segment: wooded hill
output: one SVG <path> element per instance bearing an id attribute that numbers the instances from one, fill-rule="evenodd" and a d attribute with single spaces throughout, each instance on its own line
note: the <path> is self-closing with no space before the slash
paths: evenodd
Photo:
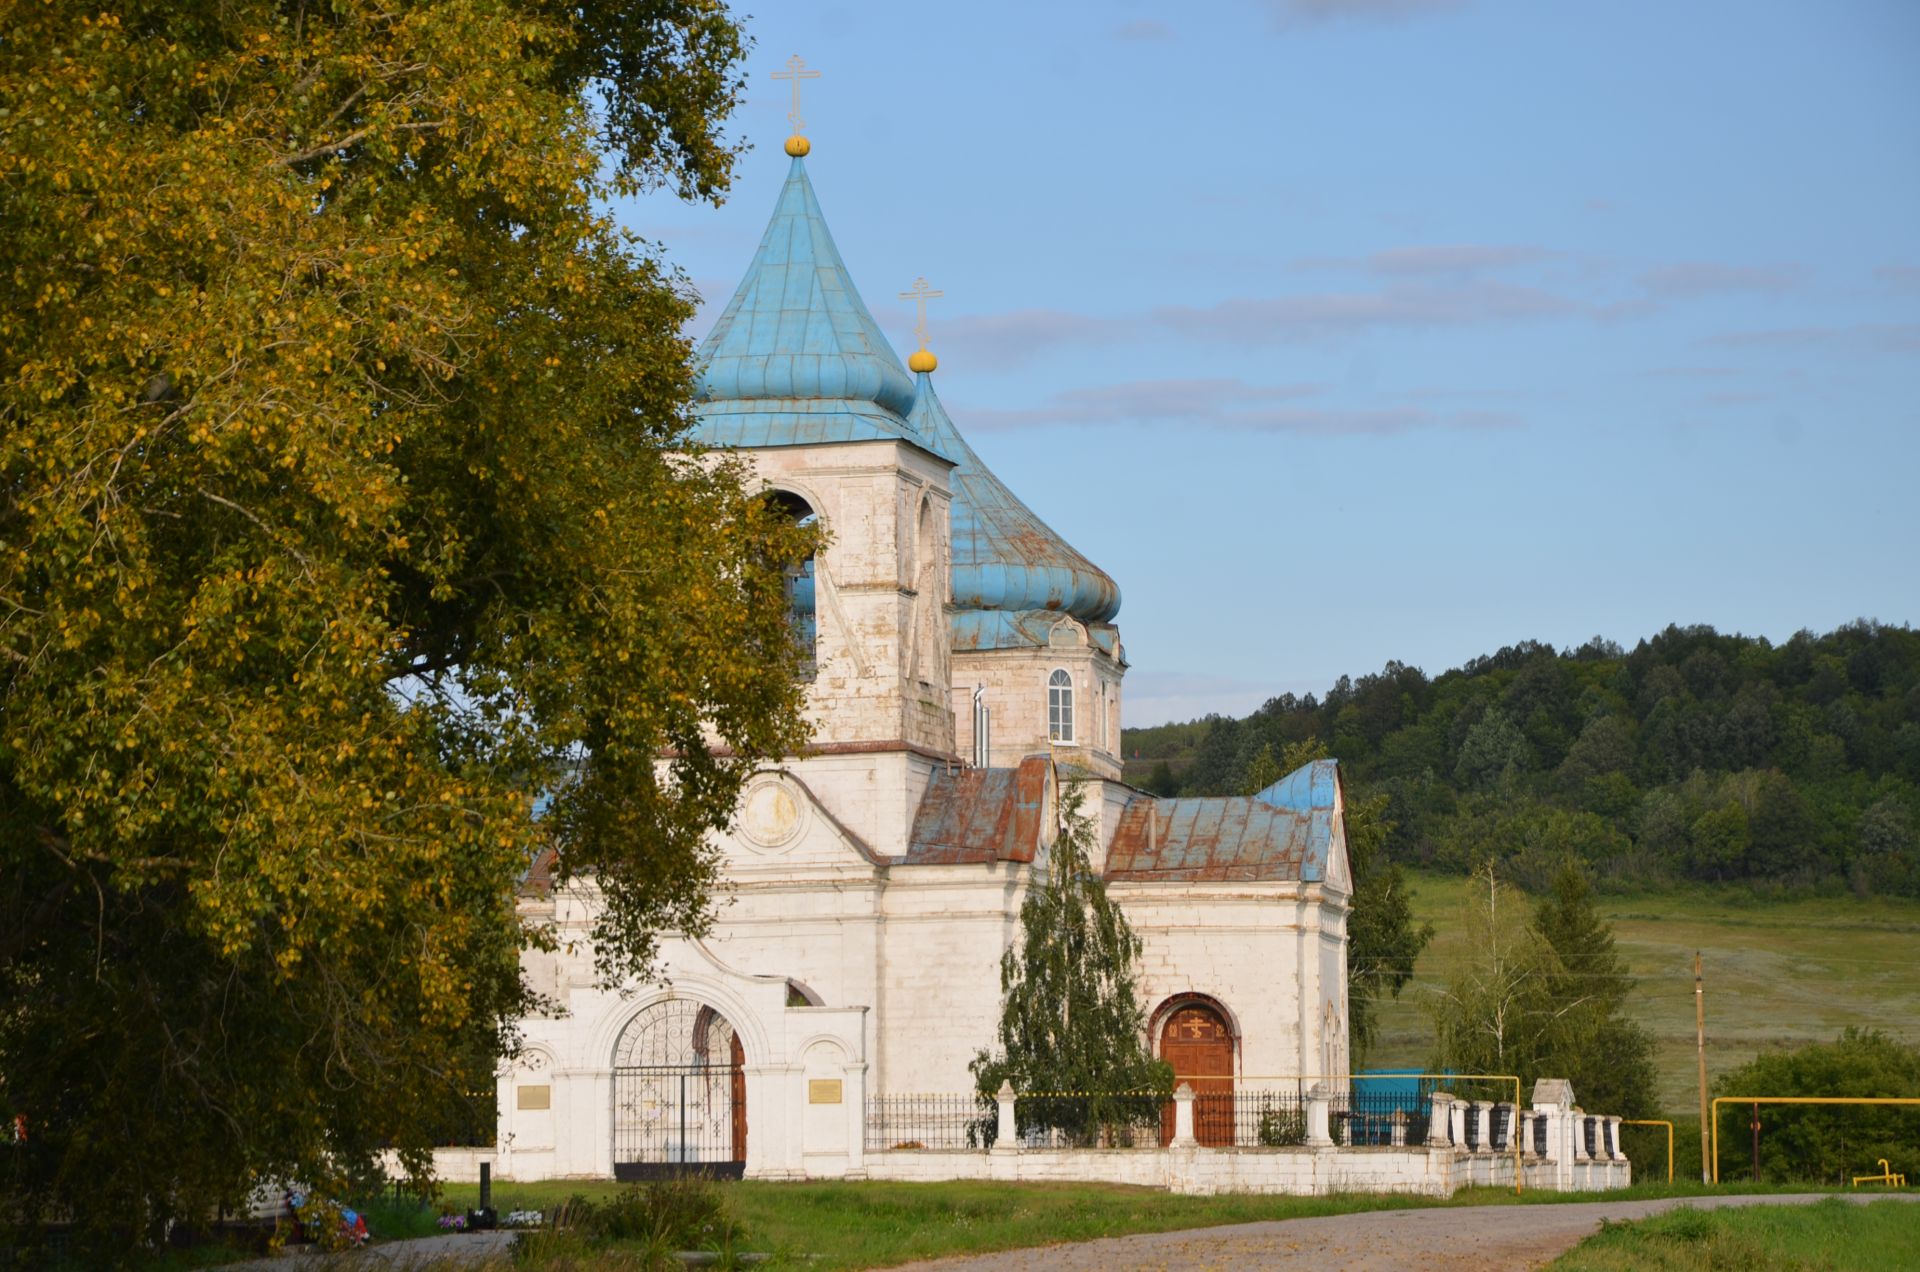
<path id="1" fill-rule="evenodd" d="M 1341 761 L 1350 797 L 1389 796 L 1391 858 L 1461 872 L 1492 856 L 1509 879 L 1540 892 L 1564 852 L 1575 852 L 1602 886 L 1644 886 L 1683 880 L 1750 880 L 1767 887 L 1920 895 L 1920 631 L 1860 620 L 1822 636 L 1803 631 L 1780 645 L 1703 626 L 1669 627 L 1629 651 L 1602 639 L 1563 652 L 1541 642 L 1523 642 L 1434 677 L 1397 661 L 1358 679 L 1343 676 L 1324 697 L 1281 695 L 1243 719 L 1220 717 L 1123 732 L 1128 779 L 1158 794 L 1242 794 L 1269 771 L 1286 744 L 1320 737 Z"/>

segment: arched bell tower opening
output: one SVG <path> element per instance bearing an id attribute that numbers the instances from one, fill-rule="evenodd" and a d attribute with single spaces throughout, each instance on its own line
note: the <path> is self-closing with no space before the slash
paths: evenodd
<path id="1" fill-rule="evenodd" d="M 733 1026 L 717 1009 L 692 999 L 676 998 L 652 1004 L 634 1016 L 616 1042 L 613 1060 L 613 1171 L 619 1180 L 647 1180 L 692 1173 L 739 1179 L 744 1173 L 748 1129 L 743 1047 Z"/>
<path id="2" fill-rule="evenodd" d="M 785 563 L 786 597 L 794 637 L 802 652 L 802 675 L 810 679 L 816 672 L 818 635 L 816 585 L 817 568 L 815 557 L 810 554 L 801 560 Z M 767 492 L 766 502 L 800 527 L 818 524 L 818 514 L 805 498 L 789 490 L 775 488 Z"/>

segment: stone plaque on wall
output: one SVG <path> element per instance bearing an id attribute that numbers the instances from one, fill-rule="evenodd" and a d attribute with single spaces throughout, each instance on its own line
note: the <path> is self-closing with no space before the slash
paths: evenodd
<path id="1" fill-rule="evenodd" d="M 517 1088 L 517 1107 L 521 1110 L 550 1110 L 551 1089 L 550 1085 L 522 1085 Z"/>
<path id="2" fill-rule="evenodd" d="M 815 1079 L 808 1082 L 808 1100 L 810 1104 L 842 1104 L 842 1079 Z"/>

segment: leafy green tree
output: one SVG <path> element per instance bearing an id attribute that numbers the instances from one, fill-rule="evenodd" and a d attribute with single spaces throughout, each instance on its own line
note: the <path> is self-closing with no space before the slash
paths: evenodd
<path id="1" fill-rule="evenodd" d="M 1559 1007 L 1554 1001 L 1550 981 L 1561 969 L 1551 946 L 1528 922 L 1524 895 L 1500 879 L 1490 862 L 1474 873 L 1459 920 L 1472 956 L 1457 967 L 1428 1006 L 1437 1042 L 1433 1068 L 1438 1072 L 1517 1075 L 1526 1091 L 1539 1076 L 1556 1076 L 1540 1069 Z"/>
<path id="2" fill-rule="evenodd" d="M 1510 779 L 1527 769 L 1531 762 L 1531 749 L 1525 735 L 1501 709 L 1490 708 L 1465 736 L 1455 768 L 1456 778 L 1462 786 L 1488 787 Z"/>
<path id="3" fill-rule="evenodd" d="M 1691 840 L 1694 869 L 1708 878 L 1727 878 L 1744 873 L 1751 841 L 1751 834 L 1746 811 L 1738 801 L 1730 800 L 1701 814 L 1691 826 Z"/>
<path id="4" fill-rule="evenodd" d="M 1849 1174 L 1878 1173 L 1877 1158 L 1887 1158 L 1894 1172 L 1920 1177 L 1920 1107 L 1880 1106 L 1761 1106 L 1761 1171 L 1765 1181 L 1807 1180 L 1840 1185 Z M 1714 1084 L 1715 1095 L 1834 1097 L 1908 1097 L 1920 1092 L 1920 1048 L 1876 1030 L 1848 1027 L 1833 1042 L 1809 1044 L 1792 1050 L 1761 1054 L 1747 1064 L 1723 1074 Z M 1720 1171 L 1723 1179 L 1745 1178 L 1751 1162 L 1750 1107 L 1728 1106 L 1721 1112 Z"/>
<path id="5" fill-rule="evenodd" d="M 677 274 L 606 218 L 607 200 L 659 185 L 705 200 L 725 192 L 735 149 L 718 130 L 741 90 L 742 32 L 717 2 L 484 0 L 297 4 L 260 0 L 52 0 L 8 7 L 0 71 L 0 269 L 11 286 L 0 329 L 0 1112 L 26 1118 L 30 1148 L 5 1155 L 14 1216 L 64 1213 L 138 1237 L 237 1200 L 261 1176 L 339 1181 L 390 1142 L 419 1177 L 435 1130 L 464 1113 L 525 1006 L 514 886 L 539 848 L 556 847 L 561 878 L 592 874 L 609 902 L 596 942 L 609 977 L 647 969 L 661 928 L 702 929 L 715 868 L 706 835 L 727 820 L 755 758 L 792 749 L 804 736 L 779 566 L 811 545 L 748 490 L 737 466 L 687 452 L 692 295 Z"/>
<path id="6" fill-rule="evenodd" d="M 1625 1014 L 1625 1002 L 1634 982 L 1615 946 L 1614 935 L 1594 906 L 1590 881 L 1577 860 L 1568 856 L 1555 876 L 1552 892 L 1536 908 L 1533 927 L 1554 955 L 1558 966 L 1546 978 L 1548 1004 L 1553 1013 L 1539 1067 L 1551 1076 L 1567 1077 L 1585 1108 L 1633 1118 L 1649 1117 L 1653 1108 L 1655 1079 L 1652 1035 Z"/>
<path id="7" fill-rule="evenodd" d="M 983 1101 L 1010 1082 L 1016 1091 L 1041 1093 L 1017 1104 L 1021 1134 L 1052 1128 L 1076 1143 L 1093 1143 L 1104 1135 L 1140 1133 L 1157 1126 L 1160 1099 L 1172 1091 L 1172 1066 L 1151 1056 L 1137 982 L 1140 941 L 1090 865 L 1098 831 L 1084 810 L 1085 788 L 1077 781 L 1067 782 L 1060 796 L 1060 829 L 1021 906 L 1021 941 L 1004 953 L 1001 965 L 1002 1008 L 994 1050 L 979 1050 L 970 1065 Z"/>
<path id="8" fill-rule="evenodd" d="M 1271 786 L 1292 771 L 1284 767 L 1276 756 L 1270 743 L 1263 746 L 1249 765 L 1241 787 L 1244 795 L 1255 795 Z"/>
<path id="9" fill-rule="evenodd" d="M 1801 632 L 1781 646 L 1700 627 L 1669 627 L 1625 651 L 1603 640 L 1558 653 L 1538 642 L 1520 642 L 1432 679 L 1395 661 L 1376 674 L 1340 678 L 1324 697 L 1280 695 L 1241 721 L 1217 717 L 1128 733 L 1129 744 L 1180 767 L 1189 793 L 1218 795 L 1248 790 L 1262 755 L 1313 737 L 1332 737 L 1351 791 L 1385 791 L 1391 799 L 1394 856 L 1468 872 L 1481 861 L 1489 829 L 1519 846 L 1500 851 L 1503 874 L 1537 890 L 1549 887 L 1564 840 L 1603 887 L 1680 878 L 1754 882 L 1774 891 L 1846 883 L 1861 892 L 1920 892 L 1920 876 L 1897 828 L 1897 806 L 1920 811 L 1920 631 L 1859 621 L 1823 635 Z M 1556 820 L 1560 814 L 1587 814 L 1590 820 Z"/>
<path id="10" fill-rule="evenodd" d="M 1436 1036 L 1436 1067 L 1445 1072 L 1513 1074 L 1521 1079 L 1523 1092 L 1542 1077 L 1567 1078 L 1584 1109 L 1640 1117 L 1651 1107 L 1654 1080 L 1651 1036 L 1624 1015 L 1625 998 L 1632 985 L 1610 931 L 1593 906 L 1589 882 L 1575 860 L 1566 857 L 1550 894 L 1528 914 L 1525 895 L 1501 881 L 1491 861 L 1475 872 L 1461 920 L 1472 954 L 1450 977 L 1430 1009 Z"/>

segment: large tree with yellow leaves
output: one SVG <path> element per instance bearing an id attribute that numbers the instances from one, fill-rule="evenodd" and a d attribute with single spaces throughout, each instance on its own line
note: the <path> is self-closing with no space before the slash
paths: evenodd
<path id="1" fill-rule="evenodd" d="M 28 1139 L 0 1152 L 0 1224 L 72 1212 L 135 1233 L 210 1212 L 258 1178 L 336 1179 L 390 1142 L 414 1169 L 467 1090 L 491 1088 L 491 1062 L 524 1003 L 513 887 L 542 842 L 556 845 L 561 874 L 593 873 L 610 902 L 598 936 L 607 975 L 644 972 L 659 930 L 703 926 L 714 867 L 704 834 L 729 817 L 746 764 L 802 740 L 779 564 L 805 548 L 719 457 L 686 454 L 690 295 L 679 277 L 607 218 L 609 198 L 663 184 L 692 199 L 720 199 L 737 149 L 718 130 L 741 90 L 742 32 L 711 0 L 0 0 L 0 806 L 0 1110 Z"/>

